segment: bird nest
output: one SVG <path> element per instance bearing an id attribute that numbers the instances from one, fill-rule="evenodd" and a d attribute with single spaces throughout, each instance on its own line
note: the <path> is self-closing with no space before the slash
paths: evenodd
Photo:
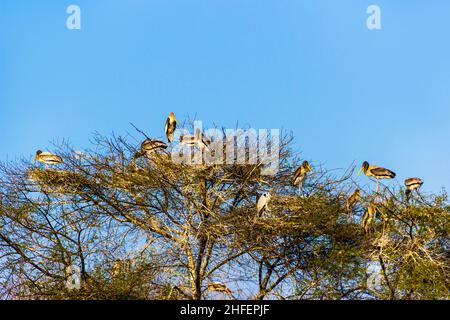
<path id="1" fill-rule="evenodd" d="M 34 168 L 27 171 L 27 176 L 29 180 L 36 184 L 47 191 L 55 193 L 67 194 L 68 193 L 77 193 L 85 190 L 93 184 L 79 173 L 71 172 L 62 170 L 52 169 L 47 169 L 45 170 L 37 168 Z"/>
<path id="2" fill-rule="evenodd" d="M 157 187 L 159 183 L 158 178 L 147 168 L 138 168 L 130 167 L 132 168 L 127 168 L 122 171 L 118 172 L 113 172 L 110 177 L 109 185 L 119 188 L 128 190 L 137 188 L 142 187 L 148 188 Z"/>

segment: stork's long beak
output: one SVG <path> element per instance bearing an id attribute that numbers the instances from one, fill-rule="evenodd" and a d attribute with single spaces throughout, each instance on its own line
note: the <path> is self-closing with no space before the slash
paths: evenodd
<path id="1" fill-rule="evenodd" d="M 357 174 L 358 177 L 362 171 L 363 171 L 364 167 L 361 167 Z"/>
<path id="2" fill-rule="evenodd" d="M 311 173 L 313 173 L 313 171 L 310 165 L 308 163 L 308 168 Z"/>

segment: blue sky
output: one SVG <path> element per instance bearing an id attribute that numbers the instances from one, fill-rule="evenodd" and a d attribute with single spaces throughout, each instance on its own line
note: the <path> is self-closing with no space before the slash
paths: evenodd
<path id="1" fill-rule="evenodd" d="M 445 0 L 371 0 L 292 0 L 93 0 L 53 1 L 0 0 L 0 160 L 31 157 L 37 149 L 47 149 L 51 141 L 66 139 L 81 149 L 88 147 L 94 130 L 105 134 L 132 131 L 130 122 L 153 135 L 163 138 L 163 122 L 171 110 L 179 120 L 194 116 L 209 125 L 214 123 L 233 128 L 237 122 L 257 128 L 282 128 L 293 132 L 295 149 L 305 158 L 330 168 L 346 168 L 354 162 L 360 164 L 364 160 L 396 170 L 400 183 L 405 177 L 418 176 L 425 180 L 424 190 L 439 191 L 441 187 L 450 187 L 450 147 L 450 92 L 450 2 Z M 366 8 L 372 4 L 380 5 L 382 15 L 382 30 L 372 32 L 366 28 Z M 71 3 L 81 7 L 81 30 L 68 30 L 66 9 Z"/>

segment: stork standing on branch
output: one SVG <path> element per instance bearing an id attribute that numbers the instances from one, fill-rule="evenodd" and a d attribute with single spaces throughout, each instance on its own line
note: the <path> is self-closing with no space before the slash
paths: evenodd
<path id="1" fill-rule="evenodd" d="M 365 231 L 365 233 L 368 233 L 369 231 L 370 225 L 374 219 L 377 211 L 377 207 L 372 203 L 370 203 L 365 212 L 362 218 L 361 223 Z"/>
<path id="2" fill-rule="evenodd" d="M 409 201 L 412 191 L 417 190 L 423 185 L 423 181 L 419 178 L 415 177 L 413 178 L 407 178 L 405 181 L 406 190 L 405 194 L 406 196 L 406 200 Z"/>
<path id="3" fill-rule="evenodd" d="M 187 146 L 197 146 L 202 152 L 205 148 L 208 152 L 209 150 L 209 146 L 212 142 L 198 129 L 196 129 L 195 135 L 188 135 L 190 134 L 182 135 L 180 137 L 180 144 Z"/>
<path id="4" fill-rule="evenodd" d="M 42 163 L 45 164 L 45 168 L 47 171 L 48 165 L 55 165 L 64 163 L 62 157 L 53 154 L 49 152 L 44 152 L 40 150 L 39 149 L 36 153 L 35 160 L 34 158 L 35 163 L 37 161 Z"/>
<path id="5" fill-rule="evenodd" d="M 269 210 L 268 206 L 271 196 L 269 192 L 268 192 L 261 195 L 257 202 L 257 207 L 258 217 L 261 217 L 264 211 L 265 211 Z"/>
<path id="6" fill-rule="evenodd" d="M 174 138 L 174 133 L 176 129 L 177 122 L 175 116 L 173 112 L 170 112 L 170 113 L 165 123 L 165 132 L 167 139 L 170 143 L 173 142 Z"/>
<path id="7" fill-rule="evenodd" d="M 162 141 L 158 140 L 147 139 L 142 142 L 140 149 L 140 152 L 136 153 L 134 157 L 136 159 L 143 156 L 148 156 L 152 154 L 154 152 L 167 149 L 167 144 Z"/>
<path id="8" fill-rule="evenodd" d="M 208 283 L 208 288 L 207 286 L 208 291 L 212 291 L 230 295 L 231 297 L 232 293 L 231 291 L 224 283 L 218 282 L 212 282 Z"/>
<path id="9" fill-rule="evenodd" d="M 195 146 L 197 145 L 197 141 L 195 135 L 181 135 L 180 138 L 180 144 L 187 146 L 191 146 L 189 147 Z"/>
<path id="10" fill-rule="evenodd" d="M 310 173 L 314 172 L 309 164 L 305 159 L 300 167 L 296 169 L 294 173 L 293 180 L 293 185 L 298 185 L 299 187 L 299 193 L 303 195 L 302 187 L 303 189 L 303 183 L 309 171 Z"/>
<path id="11" fill-rule="evenodd" d="M 211 140 L 207 138 L 203 132 L 201 132 L 201 130 L 197 128 L 195 134 L 196 141 L 199 148 L 202 152 L 205 148 L 208 152 L 209 150 L 209 145 L 211 144 Z"/>
<path id="12" fill-rule="evenodd" d="M 359 171 L 358 170 L 357 176 L 364 170 L 364 174 L 368 177 L 373 177 L 376 179 L 377 183 L 377 193 L 378 195 L 380 190 L 379 181 L 381 179 L 391 179 L 395 178 L 396 174 L 396 173 L 388 169 L 378 166 L 372 165 L 371 167 L 367 161 L 364 161 L 362 166 Z"/>
<path id="13" fill-rule="evenodd" d="M 356 189 L 350 196 L 347 200 L 346 203 L 347 212 L 349 216 L 349 220 L 351 221 L 352 219 L 354 208 L 354 207 L 361 197 L 361 193 L 360 189 Z"/>

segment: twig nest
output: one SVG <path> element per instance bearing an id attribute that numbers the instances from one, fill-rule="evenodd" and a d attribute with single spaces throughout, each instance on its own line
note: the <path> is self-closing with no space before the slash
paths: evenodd
<path id="1" fill-rule="evenodd" d="M 85 177 L 78 173 L 66 171 L 58 169 L 49 169 L 45 170 L 37 168 L 34 168 L 27 171 L 27 176 L 29 180 L 50 192 L 59 193 L 63 194 L 79 192 L 92 185 Z"/>

